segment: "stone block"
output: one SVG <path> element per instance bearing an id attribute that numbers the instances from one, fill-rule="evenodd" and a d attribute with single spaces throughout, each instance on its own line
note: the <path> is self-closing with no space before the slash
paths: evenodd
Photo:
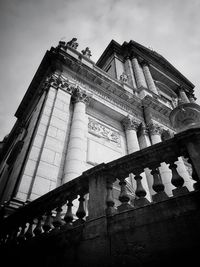
<path id="1" fill-rule="evenodd" d="M 41 160 L 46 162 L 49 163 L 53 163 L 55 158 L 55 154 L 56 154 L 55 152 L 49 149 L 45 148 L 44 147 L 42 152 L 41 159 Z"/>
<path id="2" fill-rule="evenodd" d="M 61 154 L 59 153 L 55 153 L 54 164 L 54 165 L 59 166 L 60 166 L 61 160 Z"/>
<path id="3" fill-rule="evenodd" d="M 35 171 L 36 166 L 37 162 L 33 160 L 29 159 L 26 164 L 25 171 L 24 169 L 24 174 L 25 174 L 32 177 Z"/>
<path id="4" fill-rule="evenodd" d="M 44 108 L 43 113 L 44 114 L 48 116 L 52 115 L 51 114 L 52 108 L 46 105 Z"/>
<path id="5" fill-rule="evenodd" d="M 66 137 L 66 132 L 62 130 L 58 129 L 57 131 L 56 138 L 57 139 L 61 141 L 64 141 Z"/>
<path id="6" fill-rule="evenodd" d="M 42 136 L 44 136 L 46 131 L 47 126 L 43 124 L 40 122 L 39 127 L 38 125 L 37 133 Z"/>
<path id="7" fill-rule="evenodd" d="M 57 128 L 53 126 L 49 126 L 48 130 L 47 135 L 52 137 L 56 137 L 57 133 Z"/>
<path id="8" fill-rule="evenodd" d="M 43 114 L 41 118 L 41 121 L 40 122 L 44 125 L 48 125 L 49 121 L 49 116 L 48 116 L 44 114 Z"/>
<path id="9" fill-rule="evenodd" d="M 50 180 L 56 181 L 58 176 L 59 169 L 58 167 L 53 165 L 46 162 L 40 161 L 37 172 L 37 176 L 39 176 L 47 179 Z"/>
<path id="10" fill-rule="evenodd" d="M 49 191 L 54 190 L 56 187 L 56 182 L 52 181 L 51 180 L 50 185 Z"/>
<path id="11" fill-rule="evenodd" d="M 48 136 L 47 135 L 45 142 L 44 147 L 48 149 L 52 150 L 56 152 L 60 152 L 61 153 L 63 149 L 63 142 L 60 141 L 55 138 Z"/>
<path id="12" fill-rule="evenodd" d="M 38 134 L 35 136 L 35 138 L 33 144 L 35 147 L 41 148 L 43 141 L 44 137 Z"/>
<path id="13" fill-rule="evenodd" d="M 42 195 L 43 195 L 50 191 L 50 185 L 51 181 L 42 177 L 38 176 L 36 176 L 34 184 L 32 189 L 32 193 L 34 193 L 41 196 Z"/>
<path id="14" fill-rule="evenodd" d="M 58 99 L 59 100 L 60 100 L 65 103 L 68 104 L 70 103 L 71 95 L 69 93 L 59 90 L 57 96 L 56 103 Z"/>
<path id="15" fill-rule="evenodd" d="M 56 108 L 54 108 L 52 115 L 53 116 L 54 116 L 60 119 L 61 120 L 65 121 L 66 123 L 68 120 L 68 115 L 69 117 L 68 113 Z"/>
<path id="16" fill-rule="evenodd" d="M 18 191 L 16 197 L 17 198 L 20 200 L 25 202 L 27 199 L 27 194 L 26 194 L 22 192 Z"/>
<path id="17" fill-rule="evenodd" d="M 57 127 L 57 128 L 65 131 L 67 127 L 67 123 L 60 119 L 54 116 L 51 118 L 51 125 Z"/>
<path id="18" fill-rule="evenodd" d="M 49 99 L 54 99 L 55 97 L 56 91 L 57 90 L 51 87 L 48 94 L 48 99 L 51 98 Z"/>
<path id="19" fill-rule="evenodd" d="M 19 188 L 19 191 L 22 193 L 27 194 L 29 190 L 31 182 L 33 178 L 33 177 L 27 175 L 23 175 L 22 178 Z"/>
<path id="20" fill-rule="evenodd" d="M 32 147 L 29 155 L 29 159 L 31 159 L 35 161 L 37 161 L 39 156 L 40 150 L 40 148 L 33 146 Z"/>
<path id="21" fill-rule="evenodd" d="M 62 110 L 64 110 L 64 102 L 62 100 L 58 99 L 56 99 L 56 108 Z"/>

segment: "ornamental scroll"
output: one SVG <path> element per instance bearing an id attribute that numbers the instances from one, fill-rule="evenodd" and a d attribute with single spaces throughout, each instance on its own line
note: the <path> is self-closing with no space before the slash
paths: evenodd
<path id="1" fill-rule="evenodd" d="M 114 131 L 106 126 L 90 118 L 89 119 L 88 127 L 89 133 L 90 133 L 102 138 L 106 139 L 114 143 L 119 147 L 121 146 L 120 138 L 120 134 L 118 132 Z"/>

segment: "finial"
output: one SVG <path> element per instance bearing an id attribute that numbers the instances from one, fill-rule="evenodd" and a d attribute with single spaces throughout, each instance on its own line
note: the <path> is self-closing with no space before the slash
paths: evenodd
<path id="1" fill-rule="evenodd" d="M 89 48 L 90 47 L 86 47 L 85 50 L 83 50 L 81 51 L 83 55 L 89 58 L 92 56 L 91 52 Z"/>
<path id="2" fill-rule="evenodd" d="M 77 39 L 78 38 L 72 38 L 72 40 L 68 42 L 67 41 L 67 45 L 74 49 L 77 49 L 78 45 L 79 45 L 77 41 L 76 43 Z"/>
<path id="3" fill-rule="evenodd" d="M 127 83 L 128 79 L 128 77 L 124 71 L 120 76 L 120 81 L 124 82 L 122 83 Z"/>

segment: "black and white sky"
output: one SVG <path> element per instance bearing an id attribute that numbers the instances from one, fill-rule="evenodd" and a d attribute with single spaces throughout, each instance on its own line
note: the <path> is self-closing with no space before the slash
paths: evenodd
<path id="1" fill-rule="evenodd" d="M 125 41 L 135 40 L 145 46 L 150 47 L 162 55 L 195 85 L 195 92 L 197 99 L 197 103 L 200 105 L 200 0 L 81 0 L 0 0 L 0 140 L 9 133 L 16 120 L 14 114 L 22 99 L 42 59 L 45 52 L 52 46 L 56 46 L 61 39 L 67 41 L 74 37 L 78 39 L 79 47 L 77 48 L 80 51 L 89 45 L 92 53 L 92 60 L 96 62 L 99 57 L 112 38 L 121 44 Z"/>

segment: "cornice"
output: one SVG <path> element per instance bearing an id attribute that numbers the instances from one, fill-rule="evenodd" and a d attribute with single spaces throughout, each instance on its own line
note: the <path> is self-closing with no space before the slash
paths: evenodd
<path id="1" fill-rule="evenodd" d="M 96 69 L 92 69 L 78 61 L 73 59 L 67 55 L 64 60 L 64 64 L 67 68 L 68 76 L 72 79 L 72 83 L 83 87 L 89 91 L 109 102 L 130 113 L 136 116 L 142 117 L 141 100 L 139 98 L 127 91 L 122 87 L 120 82 L 116 84 L 116 81 L 112 81 L 110 77 L 109 78 L 104 74 L 102 70 L 100 71 Z"/>

